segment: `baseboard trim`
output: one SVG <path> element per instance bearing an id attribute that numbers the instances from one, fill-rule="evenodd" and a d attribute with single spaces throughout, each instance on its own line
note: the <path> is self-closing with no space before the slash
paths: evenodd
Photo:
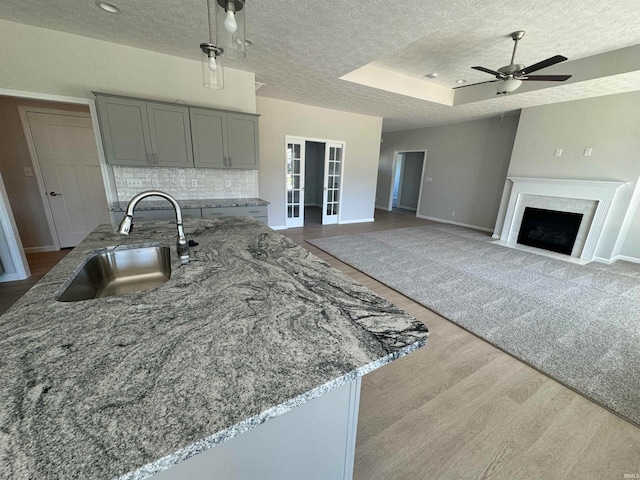
<path id="1" fill-rule="evenodd" d="M 22 278 L 16 273 L 2 273 L 4 274 L 0 274 L 0 283 L 7 282 L 22 280 L 26 279 L 28 277 L 22 277 Z"/>
<path id="2" fill-rule="evenodd" d="M 498 240 L 502 237 L 501 236 L 497 234 L 493 234 L 492 237 L 494 239 Z"/>
<path id="3" fill-rule="evenodd" d="M 376 205 L 375 208 L 376 209 L 387 211 L 392 211 L 392 209 L 387 208 L 389 207 Z"/>
<path id="4" fill-rule="evenodd" d="M 374 218 L 368 218 L 366 219 L 344 220 L 341 220 L 340 219 L 339 224 L 348 224 L 361 223 L 374 222 Z"/>
<path id="5" fill-rule="evenodd" d="M 410 207 L 408 206 L 398 205 L 397 209 L 398 208 L 415 212 L 417 212 L 417 208 Z"/>
<path id="6" fill-rule="evenodd" d="M 613 261 L 621 260 L 633 263 L 637 263 L 640 264 L 640 258 L 623 255 L 618 255 L 613 258 Z"/>
<path id="7" fill-rule="evenodd" d="M 485 232 L 492 233 L 494 229 L 487 228 L 458 222 L 427 216 L 419 214 L 415 215 L 419 218 L 424 219 L 435 221 L 441 223 L 451 224 Z"/>
<path id="8" fill-rule="evenodd" d="M 270 228 L 274 230 L 285 230 L 289 228 L 285 225 L 273 226 L 269 225 L 269 229 Z"/>
<path id="9" fill-rule="evenodd" d="M 24 250 L 25 253 L 36 253 L 45 252 L 56 251 L 58 250 L 55 246 L 51 245 L 50 246 L 34 247 L 25 247 Z"/>

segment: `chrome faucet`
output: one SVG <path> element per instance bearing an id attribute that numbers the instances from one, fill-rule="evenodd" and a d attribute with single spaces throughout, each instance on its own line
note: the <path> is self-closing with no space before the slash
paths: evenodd
<path id="1" fill-rule="evenodd" d="M 178 231 L 177 248 L 177 252 L 183 264 L 189 263 L 189 246 L 184 233 L 182 213 L 179 205 L 174 197 L 161 191 L 153 190 L 142 192 L 134 196 L 128 204 L 125 216 L 119 225 L 118 233 L 125 235 L 129 235 L 132 225 L 134 210 L 139 201 L 150 196 L 158 196 L 164 198 L 170 202 L 174 208 L 176 215 L 176 222 Z"/>

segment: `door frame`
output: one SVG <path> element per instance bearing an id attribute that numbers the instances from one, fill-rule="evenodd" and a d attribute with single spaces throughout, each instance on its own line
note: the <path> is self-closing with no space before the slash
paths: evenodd
<path id="1" fill-rule="evenodd" d="M 424 175 L 426 170 L 427 158 L 427 148 L 419 148 L 415 149 L 406 149 L 394 151 L 391 173 L 391 180 L 388 195 L 388 211 L 393 211 L 393 192 L 396 175 L 396 168 L 399 157 L 401 154 L 421 152 L 424 153 L 422 161 L 421 177 L 418 200 L 416 211 L 416 216 L 420 216 L 420 209 L 421 201 L 424 185 Z M 399 196 L 402 186 L 400 183 L 399 192 Z"/>
<path id="2" fill-rule="evenodd" d="M 95 100 L 91 98 L 74 97 L 43 93 L 0 88 L 0 96 L 4 96 L 18 98 L 28 100 L 35 100 L 84 105 L 88 106 L 93 128 L 97 150 L 107 201 L 110 204 L 117 200 L 117 193 L 115 189 L 115 180 L 113 174 L 113 170 L 107 165 L 99 125 Z M 52 240 L 55 244 L 50 246 L 31 248 L 29 252 L 42 251 L 50 251 L 59 249 L 59 244 L 56 233 L 52 232 Z M 21 254 L 15 260 L 28 269 L 24 259 L 24 249 L 20 240 L 17 230 L 15 234 L 20 246 Z M 50 210 L 47 201 L 42 204 L 46 215 L 50 215 Z M 3 222 L 9 220 L 0 212 Z M 42 199 L 42 187 L 38 182 L 38 186 L 41 192 L 41 201 Z M 53 221 L 47 217 L 47 222 Z M 52 225 L 48 224 L 50 231 Z M 52 104 L 53 110 L 56 104 Z M 37 107 L 26 107 L 34 109 Z M 29 139 L 26 144 L 29 146 Z M 66 114 L 70 111 L 64 111 Z"/>
<path id="3" fill-rule="evenodd" d="M 331 143 L 340 144 L 342 147 L 342 160 L 340 163 L 340 173 L 339 196 L 340 200 L 338 204 L 338 219 L 337 224 L 341 224 L 342 205 L 344 180 L 344 167 L 346 156 L 346 141 L 342 140 L 323 139 L 311 137 L 294 135 L 285 135 L 284 142 L 283 160 L 284 182 L 284 198 L 285 200 L 283 209 L 284 213 L 284 221 L 286 226 L 287 216 L 287 192 L 286 188 L 287 168 L 286 157 L 287 143 L 296 142 L 301 142 L 306 146 L 306 141 L 321 143 Z M 303 211 L 304 209 L 304 205 L 302 205 Z M 303 221 L 304 219 L 304 211 L 303 213 Z M 325 171 L 325 176 L 328 174 Z M 300 228 L 298 227 L 290 227 L 293 228 Z M 323 179 L 323 186 L 324 184 L 324 177 Z"/>
<path id="4" fill-rule="evenodd" d="M 38 113 L 56 115 L 62 115 L 76 117 L 90 118 L 90 113 L 64 110 L 60 110 L 37 107 L 22 106 L 18 106 L 19 113 L 31 161 L 32 166 L 37 183 L 48 226 L 53 243 L 53 250 L 60 250 L 60 244 L 50 203 L 48 199 L 39 159 L 37 153 L 33 140 L 32 134 L 28 118 L 28 113 Z M 42 251 L 49 247 L 43 247 Z"/>

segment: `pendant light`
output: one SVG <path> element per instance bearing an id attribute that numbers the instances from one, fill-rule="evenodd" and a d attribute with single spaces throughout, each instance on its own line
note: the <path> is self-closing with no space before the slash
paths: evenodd
<path id="1" fill-rule="evenodd" d="M 213 36 L 210 6 L 211 0 L 207 0 L 207 12 L 209 31 L 209 42 L 200 44 L 202 66 L 203 78 L 203 86 L 214 89 L 224 89 L 224 75 L 222 62 L 220 57 L 224 51 L 213 43 Z"/>
<path id="2" fill-rule="evenodd" d="M 217 0 L 216 17 L 216 45 L 223 49 L 223 53 L 224 57 L 232 59 L 241 59 L 246 57 L 246 40 L 245 17 L 245 0 Z"/>

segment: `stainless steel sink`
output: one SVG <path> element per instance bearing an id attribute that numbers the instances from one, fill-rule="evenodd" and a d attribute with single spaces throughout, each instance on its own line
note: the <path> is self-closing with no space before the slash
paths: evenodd
<path id="1" fill-rule="evenodd" d="M 120 248 L 98 253 L 90 258 L 68 286 L 56 299 L 62 302 L 72 302 L 136 292 L 151 289 L 161 285 L 168 281 L 171 275 L 170 248 L 163 246 L 152 246 L 137 248 Z"/>

